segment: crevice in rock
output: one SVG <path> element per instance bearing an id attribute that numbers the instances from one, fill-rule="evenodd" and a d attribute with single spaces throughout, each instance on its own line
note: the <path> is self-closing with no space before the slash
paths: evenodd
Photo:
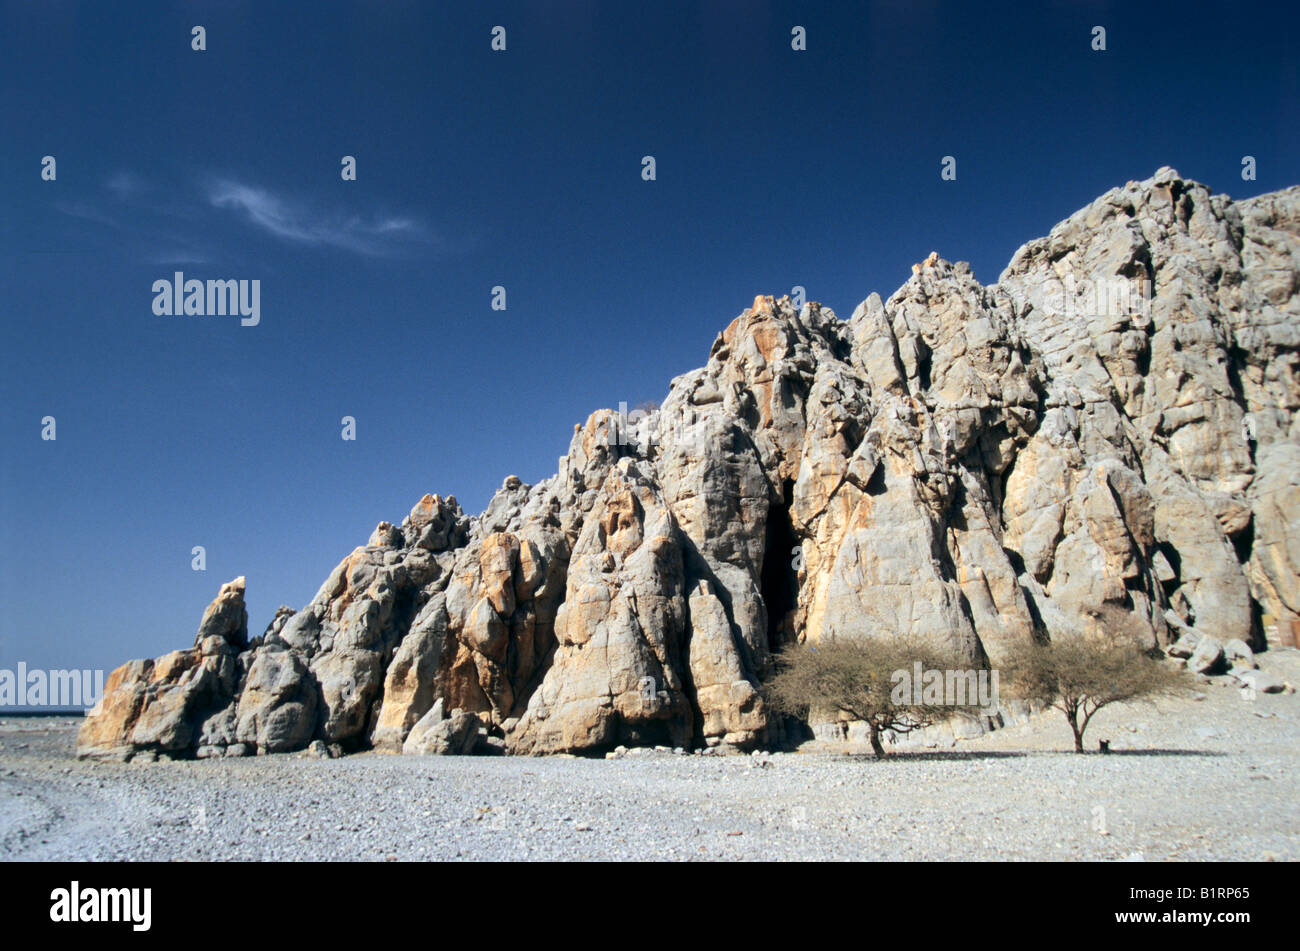
<path id="1" fill-rule="evenodd" d="M 1176 548 L 1170 543 L 1166 541 L 1159 541 L 1156 546 L 1159 552 L 1163 554 L 1173 573 L 1173 578 L 1161 582 L 1167 599 L 1172 598 L 1173 594 L 1181 585 L 1181 558 Z"/>
<path id="2" fill-rule="evenodd" d="M 794 563 L 794 551 L 799 542 L 794 530 L 790 512 L 794 489 L 794 480 L 787 479 L 783 482 L 781 496 L 771 501 L 765 528 L 765 547 L 760 582 L 760 593 L 766 608 L 768 647 L 770 651 L 777 651 L 782 644 L 794 638 L 795 632 L 787 626 L 788 615 L 798 606 L 798 578 Z"/>
<path id="3" fill-rule="evenodd" d="M 703 731 L 704 725 L 704 717 L 698 698 L 698 690 L 690 662 L 691 642 L 694 635 L 695 623 L 690 604 L 689 593 L 686 598 L 683 633 L 679 647 L 677 665 L 681 680 L 681 689 L 691 712 L 691 742 L 693 748 L 703 748 L 706 744 Z M 685 552 L 683 559 L 685 569 Z"/>
<path id="4" fill-rule="evenodd" d="M 885 477 L 885 467 L 883 461 L 878 463 L 867 483 L 865 488 L 868 495 L 875 496 L 883 495 L 887 489 Z"/>
<path id="5" fill-rule="evenodd" d="M 383 635 L 378 647 L 381 660 L 378 690 L 367 714 L 363 726 L 356 738 L 357 749 L 371 749 L 370 738 L 377 725 L 385 696 L 385 682 L 387 670 L 399 646 L 410 632 L 411 625 L 427 599 L 422 589 L 417 587 L 399 587 L 396 592 L 387 631 Z"/>
<path id="6" fill-rule="evenodd" d="M 934 533 L 931 546 L 934 559 L 940 570 L 940 575 L 943 580 L 956 583 L 959 576 L 954 553 L 957 549 L 953 537 L 955 533 L 968 531 L 968 526 L 964 510 L 967 497 L 966 487 L 959 477 L 953 481 L 952 492 L 940 521 L 940 530 Z M 964 604 L 965 613 L 970 616 L 969 604 Z"/>
<path id="7" fill-rule="evenodd" d="M 1136 364 L 1138 372 L 1144 383 L 1150 375 L 1151 354 L 1150 337 L 1149 331 L 1146 345 L 1139 351 L 1136 357 Z"/>
<path id="8" fill-rule="evenodd" d="M 1007 558 L 1009 563 L 1017 577 L 1023 575 L 1026 570 L 1025 564 L 1022 555 L 1018 552 L 1011 548 L 1003 547 L 1003 551 Z"/>
<path id="9" fill-rule="evenodd" d="M 1142 594 L 1146 599 L 1154 600 L 1153 592 L 1149 591 L 1147 572 L 1141 571 L 1133 575 L 1123 578 L 1123 583 L 1125 591 L 1122 603 L 1125 610 L 1130 613 L 1136 613 L 1138 609 L 1138 603 L 1135 594 Z"/>
<path id="10" fill-rule="evenodd" d="M 1030 584 L 1020 579 L 1018 583 L 1023 596 L 1030 616 L 1032 627 L 1031 635 L 1035 643 L 1042 645 L 1050 643 L 1050 632 L 1044 619 L 1034 591 Z M 1023 580 L 1023 573 L 1019 577 Z"/>
<path id="11" fill-rule="evenodd" d="M 1255 535 L 1254 515 L 1252 515 L 1245 527 L 1230 538 L 1234 548 L 1238 562 L 1245 567 L 1250 561 L 1253 553 L 1253 546 Z"/>
<path id="12" fill-rule="evenodd" d="M 1242 369 L 1249 365 L 1249 354 L 1234 342 L 1228 348 L 1226 363 L 1226 371 L 1233 395 L 1233 400 L 1245 416 L 1251 411 L 1246 398 L 1244 382 L 1242 378 Z M 1247 431 L 1245 438 L 1252 464 L 1256 463 L 1257 453 L 1257 440 Z"/>
<path id="13" fill-rule="evenodd" d="M 997 517 L 998 524 L 997 535 L 1001 538 L 1005 525 L 1005 514 L 1004 509 L 1006 497 L 1007 486 L 1020 458 L 1020 451 L 1013 454 L 1011 459 L 1002 472 L 993 476 L 988 479 L 991 501 Z M 1021 573 L 1024 569 L 1018 569 L 1017 574 Z"/>
<path id="14" fill-rule="evenodd" d="M 1262 607 L 1258 600 L 1252 596 L 1249 600 L 1250 605 L 1251 627 L 1248 642 L 1253 651 L 1263 652 L 1268 650 L 1268 643 L 1264 628 Z"/>

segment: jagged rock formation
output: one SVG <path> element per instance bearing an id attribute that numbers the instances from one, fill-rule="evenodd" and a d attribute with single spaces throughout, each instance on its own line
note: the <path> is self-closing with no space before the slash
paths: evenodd
<path id="1" fill-rule="evenodd" d="M 1114 189 L 1018 252 L 995 286 L 980 286 L 966 265 L 929 257 L 887 302 L 872 294 L 845 323 L 821 306 L 760 296 L 716 338 L 705 366 L 675 379 L 661 408 L 634 420 L 600 410 L 577 428 L 557 474 L 532 487 L 511 476 L 481 515 L 467 519 L 453 498 L 424 497 L 399 527 L 386 523 L 341 563 L 303 611 L 280 610 L 262 638 L 247 642 L 242 578 L 226 586 L 205 615 L 194 649 L 119 667 L 79 738 L 83 755 L 232 755 L 300 749 L 317 740 L 341 751 L 601 753 L 619 745 L 750 746 L 780 742 L 787 725 L 768 713 L 759 690 L 777 650 L 794 641 L 909 633 L 955 647 L 974 664 L 996 664 L 1016 644 L 1119 627 L 1146 647 L 1170 646 L 1202 671 L 1230 663 L 1242 678 L 1257 677 L 1250 650 L 1300 641 L 1300 186 L 1238 203 L 1163 168 L 1151 180 Z"/>

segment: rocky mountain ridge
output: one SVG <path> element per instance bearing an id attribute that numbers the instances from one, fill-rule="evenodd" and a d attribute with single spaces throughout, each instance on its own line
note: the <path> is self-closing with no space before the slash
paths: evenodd
<path id="1" fill-rule="evenodd" d="M 338 566 L 303 610 L 281 609 L 262 637 L 248 640 L 243 578 L 225 585 L 204 616 L 192 648 L 118 667 L 78 737 L 82 756 L 235 756 L 302 749 L 597 754 L 622 746 L 751 748 L 791 741 L 800 728 L 768 711 L 760 691 L 777 652 L 793 642 L 907 633 L 958 649 L 972 664 L 996 666 L 1017 644 L 1116 629 L 1149 648 L 1239 640 L 1255 649 L 1300 643 L 1300 185 L 1237 203 L 1164 167 L 1153 178 L 1113 189 L 1016 253 L 996 285 L 980 286 L 966 265 L 929 256 L 887 301 L 872 293 L 845 322 L 820 305 L 760 296 L 715 339 L 705 366 L 674 379 L 662 407 L 628 419 L 603 409 L 578 426 L 555 475 L 533 486 L 509 477 L 482 514 L 470 519 L 453 498 L 426 495 L 399 526 L 385 522 Z"/>

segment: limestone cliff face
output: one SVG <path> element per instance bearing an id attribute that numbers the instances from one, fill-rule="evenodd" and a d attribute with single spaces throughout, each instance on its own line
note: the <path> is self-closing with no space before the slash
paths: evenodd
<path id="1" fill-rule="evenodd" d="M 384 523 L 339 566 L 302 611 L 282 608 L 262 638 L 247 641 L 242 579 L 227 585 L 205 615 L 194 649 L 119 667 L 79 739 L 83 755 L 230 755 L 295 750 L 317 740 L 336 750 L 562 752 L 598 753 L 620 744 L 752 746 L 780 741 L 783 729 L 759 694 L 776 652 L 792 642 L 908 633 L 958 648 L 972 663 L 996 665 L 1009 649 L 1035 638 L 1069 637 L 1106 624 L 1153 648 L 1191 633 L 1263 647 L 1300 641 L 1300 186 L 1238 203 L 1163 168 L 1151 179 L 1112 190 L 1018 252 L 995 286 L 980 286 L 966 265 L 929 256 L 886 302 L 873 293 L 845 322 L 818 305 L 760 296 L 716 338 L 705 366 L 675 379 L 661 408 L 633 421 L 600 410 L 578 428 L 556 475 L 530 487 L 511 476 L 479 517 L 465 517 L 455 500 L 426 495 L 399 526 Z"/>

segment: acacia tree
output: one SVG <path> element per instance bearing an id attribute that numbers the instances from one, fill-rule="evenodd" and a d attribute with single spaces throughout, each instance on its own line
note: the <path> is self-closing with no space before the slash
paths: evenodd
<path id="1" fill-rule="evenodd" d="M 918 663 L 923 671 L 953 672 L 969 670 L 970 666 L 958 653 L 919 644 L 904 637 L 868 640 L 830 640 L 814 645 L 794 646 L 776 657 L 777 672 L 764 688 L 768 701 L 776 710 L 805 719 L 816 710 L 831 710 L 866 724 L 873 753 L 879 758 L 885 755 L 881 734 L 890 731 L 903 735 L 958 715 L 974 715 L 981 709 L 972 696 L 962 703 L 935 702 L 928 695 L 922 700 L 912 689 L 900 689 L 899 673 L 912 677 Z"/>
<path id="2" fill-rule="evenodd" d="M 1161 662 L 1127 639 L 1115 636 L 1082 637 L 1074 636 L 1050 643 L 1025 646 L 1014 652 L 1002 667 L 1007 693 L 1011 696 L 1048 705 L 1064 713 L 1072 731 L 1075 751 L 1082 754 L 1084 733 L 1097 711 L 1114 703 L 1137 700 L 1153 701 L 1160 696 L 1175 696 L 1190 690 L 1191 682 L 1185 671 Z"/>

